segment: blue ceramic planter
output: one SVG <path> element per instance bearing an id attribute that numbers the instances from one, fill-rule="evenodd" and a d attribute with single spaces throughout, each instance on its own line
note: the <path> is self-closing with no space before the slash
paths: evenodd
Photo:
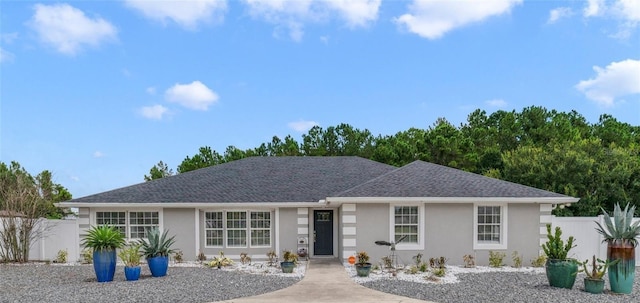
<path id="1" fill-rule="evenodd" d="M 96 276 L 98 282 L 108 282 L 112 281 L 115 273 L 116 263 L 116 250 L 99 250 L 93 252 L 93 263 Z"/>
<path id="2" fill-rule="evenodd" d="M 125 276 L 127 281 L 134 281 L 138 280 L 140 276 L 141 268 L 140 266 L 137 266 L 133 267 L 126 267 L 124 268 Z"/>
<path id="3" fill-rule="evenodd" d="M 164 256 L 158 256 L 160 257 L 155 257 L 147 259 L 147 262 L 150 270 L 153 277 L 161 277 L 166 275 L 168 267 L 168 257 Z"/>

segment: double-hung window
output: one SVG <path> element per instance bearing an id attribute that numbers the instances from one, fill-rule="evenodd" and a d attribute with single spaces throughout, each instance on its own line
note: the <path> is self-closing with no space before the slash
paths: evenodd
<path id="1" fill-rule="evenodd" d="M 505 205 L 475 205 L 474 210 L 474 249 L 507 249 L 507 244 L 506 240 L 507 206 Z"/>
<path id="2" fill-rule="evenodd" d="M 206 241 L 205 245 L 211 247 L 222 247 L 224 239 L 223 232 L 224 234 L 224 225 L 223 212 L 205 212 L 205 232 L 206 236 L 205 241 Z"/>
<path id="3" fill-rule="evenodd" d="M 226 215 L 227 239 L 227 247 L 246 247 L 247 241 L 247 233 L 246 229 L 247 225 L 246 218 L 247 213 L 243 211 L 244 212 L 227 212 Z"/>
<path id="4" fill-rule="evenodd" d="M 272 216 L 270 211 L 213 211 L 209 212 L 205 212 L 205 247 L 271 247 L 271 240 Z"/>
<path id="5" fill-rule="evenodd" d="M 424 225 L 422 211 L 422 206 L 414 205 L 392 205 L 390 208 L 392 229 L 391 240 L 397 243 L 397 249 L 423 249 L 424 245 L 422 230 Z"/>
<path id="6" fill-rule="evenodd" d="M 96 225 L 109 225 L 115 227 L 124 234 L 127 239 L 135 239 L 146 238 L 149 230 L 153 228 L 159 228 L 160 224 L 159 216 L 159 212 L 155 211 L 99 211 L 95 213 L 95 221 Z"/>

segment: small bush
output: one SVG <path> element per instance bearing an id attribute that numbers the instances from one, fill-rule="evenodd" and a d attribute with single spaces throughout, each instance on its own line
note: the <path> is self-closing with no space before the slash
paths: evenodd
<path id="1" fill-rule="evenodd" d="M 240 255 L 241 264 L 251 264 L 251 257 L 245 252 L 241 252 Z"/>
<path id="2" fill-rule="evenodd" d="M 68 252 L 65 248 L 65 250 L 59 250 L 57 253 L 56 258 L 54 261 L 54 263 L 67 263 Z"/>
<path id="3" fill-rule="evenodd" d="M 427 272 L 428 268 L 427 264 L 428 263 L 422 262 L 419 267 L 419 270 L 422 272 Z"/>
<path id="4" fill-rule="evenodd" d="M 467 254 L 463 256 L 464 265 L 465 263 L 464 267 L 468 268 L 472 268 L 475 267 L 475 258 L 473 255 Z"/>
<path id="5" fill-rule="evenodd" d="M 518 268 L 522 267 L 522 255 L 520 255 L 517 251 L 513 251 L 512 256 L 513 263 L 513 267 Z"/>
<path id="6" fill-rule="evenodd" d="M 422 262 L 422 258 L 423 254 L 419 253 L 417 255 L 413 257 L 413 258 L 415 262 L 416 266 L 420 266 L 420 265 Z"/>
<path id="7" fill-rule="evenodd" d="M 534 267 L 544 267 L 546 262 L 546 256 L 544 255 L 539 255 L 538 257 L 532 260 L 531 261 L 531 266 Z"/>
<path id="8" fill-rule="evenodd" d="M 270 250 L 266 255 L 268 259 L 268 265 L 271 266 L 275 266 L 273 265 L 277 262 L 278 256 L 274 250 Z"/>
<path id="9" fill-rule="evenodd" d="M 93 250 L 89 248 L 82 250 L 81 255 L 82 260 L 80 261 L 84 264 L 92 264 L 93 262 Z"/>
<path id="10" fill-rule="evenodd" d="M 503 260 L 506 256 L 505 252 L 489 251 L 489 263 L 490 267 L 493 267 L 498 268 L 504 266 L 503 261 Z"/>
<path id="11" fill-rule="evenodd" d="M 204 251 L 200 251 L 198 255 L 196 256 L 196 260 L 197 260 L 201 263 L 207 260 L 206 255 L 202 252 Z"/>
<path id="12" fill-rule="evenodd" d="M 178 250 L 174 253 L 174 257 L 173 257 L 176 263 L 182 263 L 183 261 L 183 252 L 181 250 Z"/>
<path id="13" fill-rule="evenodd" d="M 408 273 L 414 275 L 412 274 L 417 274 L 418 272 L 418 267 L 415 265 L 413 265 L 409 268 Z"/>
<path id="14" fill-rule="evenodd" d="M 433 274 L 438 277 L 444 277 L 446 273 L 446 272 L 445 268 L 434 268 L 433 270 Z"/>

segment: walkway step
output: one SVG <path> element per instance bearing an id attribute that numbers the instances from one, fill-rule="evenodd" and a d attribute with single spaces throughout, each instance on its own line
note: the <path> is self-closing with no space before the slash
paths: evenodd
<path id="1" fill-rule="evenodd" d="M 411 298 L 381 292 L 364 287 L 354 282 L 348 275 L 342 263 L 337 259 L 313 258 L 307 264 L 305 276 L 301 281 L 289 287 L 277 291 L 256 296 L 240 298 L 224 301 L 220 301 L 226 303 L 251 303 L 262 302 L 266 303 L 309 302 L 343 302 L 366 303 L 407 303 L 428 302 Z"/>

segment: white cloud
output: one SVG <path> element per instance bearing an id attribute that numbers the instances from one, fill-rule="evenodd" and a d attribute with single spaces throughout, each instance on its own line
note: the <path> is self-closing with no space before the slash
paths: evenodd
<path id="1" fill-rule="evenodd" d="M 378 17 L 379 8 L 382 0 L 329 0 L 325 2 L 328 7 L 337 11 L 346 21 L 349 27 L 362 27 L 366 26 L 371 22 L 375 21 Z"/>
<path id="2" fill-rule="evenodd" d="M 317 122 L 313 121 L 308 121 L 300 120 L 300 121 L 288 123 L 288 127 L 298 132 L 305 132 L 312 128 L 313 127 L 319 125 Z"/>
<path id="3" fill-rule="evenodd" d="M 210 105 L 216 102 L 219 98 L 217 94 L 199 81 L 194 81 L 189 84 L 180 84 L 178 83 L 165 91 L 165 98 L 170 102 L 177 103 L 187 108 L 195 110 L 207 110 Z"/>
<path id="4" fill-rule="evenodd" d="M 507 105 L 507 102 L 501 99 L 491 99 L 493 100 L 489 100 L 485 101 L 486 104 L 493 107 L 503 108 L 504 107 Z"/>
<path id="5" fill-rule="evenodd" d="M 156 93 L 156 88 L 154 87 L 148 87 L 146 90 L 147 93 L 151 95 L 155 95 Z"/>
<path id="6" fill-rule="evenodd" d="M 599 16 L 602 12 L 602 10 L 605 5 L 604 0 L 588 0 L 587 5 L 584 9 L 582 14 L 586 17 L 588 17 Z"/>
<path id="7" fill-rule="evenodd" d="M 140 110 L 140 114 L 144 117 L 149 119 L 158 120 L 162 120 L 164 116 L 168 113 L 168 108 L 165 107 L 161 105 L 154 105 L 152 106 L 142 107 Z"/>
<path id="8" fill-rule="evenodd" d="M 547 22 L 548 24 L 552 24 L 563 18 L 569 17 L 574 14 L 573 13 L 572 9 L 568 7 L 557 7 L 559 8 L 552 9 L 549 14 L 549 18 Z"/>
<path id="9" fill-rule="evenodd" d="M 307 23 L 316 23 L 334 19 L 334 15 L 336 15 L 345 22 L 349 28 L 364 27 L 377 20 L 380 6 L 382 0 L 243 0 L 247 7 L 249 15 L 256 19 L 261 19 L 267 22 L 275 25 L 273 36 L 278 38 L 282 37 L 281 31 L 288 30 L 288 36 L 295 41 L 300 41 L 304 35 L 304 25 Z"/>
<path id="10" fill-rule="evenodd" d="M 227 9 L 227 4 L 226 0 L 202 0 L 180 1 L 169 1 L 127 0 L 124 4 L 142 13 L 145 17 L 165 23 L 167 20 L 171 20 L 180 26 L 184 28 L 192 30 L 196 29 L 199 23 L 204 22 L 221 22 Z"/>
<path id="11" fill-rule="evenodd" d="M 105 156 L 106 155 L 102 152 L 100 151 L 96 151 L 93 153 L 93 157 L 96 158 L 101 158 Z"/>
<path id="12" fill-rule="evenodd" d="M 588 98 L 603 106 L 612 106 L 618 97 L 636 94 L 640 94 L 640 60 L 627 59 L 623 61 L 613 62 L 604 68 L 594 66 L 593 68 L 596 73 L 595 77 L 588 80 L 580 81 L 575 87 L 584 94 Z"/>
<path id="13" fill-rule="evenodd" d="M 97 47 L 103 42 L 116 39 L 117 31 L 115 27 L 107 21 L 99 17 L 91 18 L 86 16 L 84 12 L 67 4 L 58 4 L 48 5 L 36 4 L 34 7 L 35 13 L 28 24 L 35 30 L 42 42 L 51 46 L 61 53 L 68 55 L 75 55 L 85 46 Z"/>
<path id="14" fill-rule="evenodd" d="M 11 62 L 13 61 L 15 57 L 13 53 L 7 51 L 0 47 L 0 63 L 7 62 Z"/>
<path id="15" fill-rule="evenodd" d="M 501 0 L 479 1 L 453 1 L 431 0 L 414 0 L 409 7 L 409 12 L 395 19 L 396 23 L 410 32 L 417 34 L 428 39 L 438 39 L 450 31 L 467 25 L 473 23 L 480 22 L 490 17 L 509 13 L 514 6 L 522 3 L 522 0 Z"/>
<path id="16" fill-rule="evenodd" d="M 583 16 L 587 18 L 594 17 L 610 18 L 616 20 L 618 23 L 618 27 L 617 32 L 611 35 L 613 38 L 625 39 L 629 37 L 637 28 L 640 23 L 640 1 L 636 0 L 617 0 L 609 2 L 602 0 L 589 0 L 583 11 Z"/>

